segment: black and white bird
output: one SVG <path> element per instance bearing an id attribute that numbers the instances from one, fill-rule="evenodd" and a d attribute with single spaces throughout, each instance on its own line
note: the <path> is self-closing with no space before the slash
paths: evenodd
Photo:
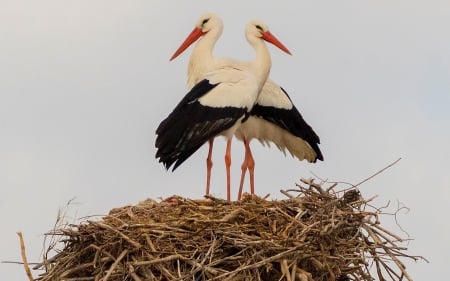
<path id="1" fill-rule="evenodd" d="M 236 138 L 243 141 L 245 146 L 245 155 L 242 169 L 240 185 L 238 195 L 238 200 L 241 199 L 246 170 L 249 170 L 250 182 L 250 188 L 251 194 L 254 194 L 254 170 L 255 164 L 250 147 L 250 140 L 257 139 L 264 145 L 273 143 L 286 155 L 286 150 L 293 156 L 299 159 L 300 161 L 305 160 L 311 163 L 324 159 L 321 151 L 319 147 L 320 139 L 313 129 L 308 125 L 283 88 L 279 86 L 270 80 L 267 80 L 254 106 L 251 111 L 248 120 L 239 127 L 235 133 Z"/>
<path id="2" fill-rule="evenodd" d="M 156 131 L 157 137 L 155 145 L 157 149 L 156 156 L 168 170 L 172 165 L 174 170 L 210 139 L 220 135 L 225 136 L 227 143 L 225 158 L 227 178 L 227 200 L 231 199 L 230 175 L 231 155 L 231 140 L 237 128 L 247 119 L 270 72 L 271 62 L 269 51 L 264 41 L 270 42 L 285 52 L 289 53 L 288 49 L 273 35 L 269 31 L 266 25 L 260 21 L 252 21 L 246 25 L 245 33 L 247 41 L 255 48 L 256 56 L 254 61 L 237 64 L 232 60 L 224 59 L 213 69 L 202 74 L 199 80 L 179 103 L 168 117 L 162 121 Z M 195 34 L 195 28 L 187 40 Z"/>
<path id="3" fill-rule="evenodd" d="M 319 138 L 312 128 L 307 124 L 300 113 L 294 105 L 286 92 L 272 80 L 268 79 L 262 89 L 248 119 L 237 128 L 235 135 L 238 139 L 243 141 L 245 146 L 245 156 L 241 168 L 242 168 L 238 198 L 239 200 L 241 196 L 246 172 L 248 169 L 250 176 L 250 192 L 254 195 L 254 172 L 255 162 L 250 147 L 251 139 L 256 138 L 263 144 L 274 143 L 283 153 L 287 151 L 296 158 L 310 162 L 324 159 L 318 146 L 320 142 Z M 216 68 L 225 61 L 230 60 L 213 56 L 213 48 L 223 32 L 223 22 L 215 13 L 208 13 L 203 15 L 197 20 L 195 28 L 171 58 L 173 60 L 198 39 L 200 39 L 193 49 L 188 66 L 188 89 L 201 80 L 204 73 Z M 209 194 L 212 159 L 213 137 L 209 141 L 209 151 L 207 159 L 207 181 L 206 194 Z M 234 65 L 239 65 L 243 62 L 233 61 Z"/>

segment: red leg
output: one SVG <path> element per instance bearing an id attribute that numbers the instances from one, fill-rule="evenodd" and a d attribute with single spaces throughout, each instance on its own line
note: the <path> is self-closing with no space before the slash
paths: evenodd
<path id="1" fill-rule="evenodd" d="M 230 175 L 231 157 L 231 140 L 230 138 L 227 142 L 226 152 L 225 157 L 226 170 L 227 182 L 227 200 L 230 201 L 231 199 L 231 190 Z"/>
<path id="2" fill-rule="evenodd" d="M 245 153 L 244 160 L 241 166 L 241 176 L 239 189 L 238 196 L 238 200 L 242 200 L 241 199 L 243 188 L 246 172 L 248 168 L 248 154 L 247 145 L 247 141 L 244 137 Z"/>
<path id="3" fill-rule="evenodd" d="M 250 146 L 250 142 L 247 142 L 246 145 L 246 151 L 248 151 L 248 153 L 247 166 L 249 170 L 250 180 L 250 188 L 251 194 L 255 194 L 254 191 L 254 172 L 255 162 L 253 157 L 252 154 Z"/>
<path id="4" fill-rule="evenodd" d="M 209 141 L 209 150 L 208 155 L 206 160 L 207 168 L 207 174 L 206 191 L 206 195 L 209 195 L 210 193 L 210 185 L 211 171 L 213 164 L 212 159 L 211 161 L 212 152 L 213 148 L 214 138 L 211 138 Z"/>

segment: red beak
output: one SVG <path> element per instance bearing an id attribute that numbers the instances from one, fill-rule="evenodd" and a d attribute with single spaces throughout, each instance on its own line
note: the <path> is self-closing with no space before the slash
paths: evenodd
<path id="1" fill-rule="evenodd" d="M 292 55 L 290 51 L 269 31 L 267 31 L 263 34 L 262 38 L 266 41 L 273 44 L 274 45 L 283 51 L 290 55 Z"/>
<path id="2" fill-rule="evenodd" d="M 192 31 L 181 45 L 175 52 L 170 59 L 170 61 L 171 61 L 177 57 L 193 43 L 201 37 L 204 33 L 200 28 L 196 27 L 195 27 L 193 31 Z"/>

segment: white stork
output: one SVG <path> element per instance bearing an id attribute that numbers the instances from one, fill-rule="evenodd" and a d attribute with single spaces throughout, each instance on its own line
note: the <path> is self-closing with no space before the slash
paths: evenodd
<path id="1" fill-rule="evenodd" d="M 235 134 L 238 139 L 243 140 L 245 147 L 245 157 L 241 167 L 242 171 L 238 199 L 241 197 L 246 171 L 249 170 L 250 176 L 250 185 L 251 193 L 254 194 L 254 161 L 249 144 L 252 138 L 258 139 L 261 143 L 266 144 L 274 143 L 284 154 L 286 149 L 294 156 L 301 160 L 315 163 L 317 159 L 324 160 L 318 145 L 320 140 L 313 130 L 305 121 L 284 90 L 269 78 L 264 85 L 255 105 L 250 113 L 249 119 L 238 127 Z M 223 30 L 223 23 L 219 16 L 212 13 L 208 13 L 201 16 L 197 21 L 194 29 L 173 55 L 170 60 L 174 59 L 178 56 L 193 43 L 201 38 L 193 49 L 188 66 L 188 87 L 191 87 L 200 80 L 204 74 L 222 64 L 225 59 L 214 57 L 212 53 L 215 45 Z M 207 179 L 206 194 L 209 194 L 210 179 L 212 163 L 211 159 L 213 143 L 213 137 L 209 141 L 209 151 L 207 159 Z M 243 63 L 233 60 L 233 64 L 239 65 Z"/>
<path id="2" fill-rule="evenodd" d="M 286 47 L 271 34 L 265 24 L 259 21 L 253 21 L 247 24 L 245 34 L 248 42 L 255 48 L 256 54 L 255 60 L 241 65 L 236 65 L 226 60 L 213 70 L 203 74 L 199 81 L 185 96 L 166 119 L 162 121 L 156 131 L 157 137 L 155 145 L 157 149 L 156 157 L 169 169 L 173 164 L 173 171 L 207 141 L 219 135 L 227 137 L 227 145 L 225 157 L 227 180 L 227 201 L 231 199 L 230 175 L 231 155 L 231 140 L 236 130 L 248 117 L 249 113 L 256 101 L 257 97 L 269 74 L 271 65 L 271 59 L 268 49 L 263 40 L 270 42 L 285 52 L 289 53 Z"/>
<path id="3" fill-rule="evenodd" d="M 259 140 L 263 145 L 273 143 L 285 154 L 287 148 L 291 155 L 297 157 L 300 161 L 304 160 L 313 163 L 319 160 L 323 160 L 323 156 L 318 145 L 320 143 L 320 139 L 314 131 L 306 122 L 285 91 L 271 80 L 267 80 L 255 104 L 250 113 L 250 118 L 239 127 L 235 133 L 236 138 L 243 141 L 245 146 L 245 157 L 241 167 L 242 169 L 240 184 L 238 195 L 238 200 L 241 199 L 246 170 L 249 170 L 250 178 L 250 188 L 251 194 L 254 194 L 254 169 L 255 163 L 249 146 L 251 139 L 255 138 Z"/>

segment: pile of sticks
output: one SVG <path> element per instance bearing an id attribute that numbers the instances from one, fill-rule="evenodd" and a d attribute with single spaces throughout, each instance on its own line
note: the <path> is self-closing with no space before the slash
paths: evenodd
<path id="1" fill-rule="evenodd" d="M 127 206 L 111 210 L 109 214 L 101 219 L 85 221 L 77 225 L 69 225 L 56 229 L 48 234 L 48 239 L 59 238 L 57 243 L 52 243 L 47 250 L 52 256 L 44 255 L 43 261 L 34 268 L 45 271 L 35 280 L 45 281 L 70 280 L 136 281 L 145 280 L 282 280 L 295 281 L 395 280 L 412 280 L 401 260 L 406 259 L 418 260 L 422 257 L 407 254 L 403 239 L 380 224 L 381 210 L 368 205 L 369 200 L 363 199 L 356 187 L 338 191 L 336 183 L 326 188 L 312 180 L 302 179 L 295 189 L 281 192 L 287 197 L 283 200 L 274 201 L 247 194 L 241 201 L 229 202 L 211 197 L 195 200 L 174 196 L 159 202 L 148 199 L 134 206 Z"/>

